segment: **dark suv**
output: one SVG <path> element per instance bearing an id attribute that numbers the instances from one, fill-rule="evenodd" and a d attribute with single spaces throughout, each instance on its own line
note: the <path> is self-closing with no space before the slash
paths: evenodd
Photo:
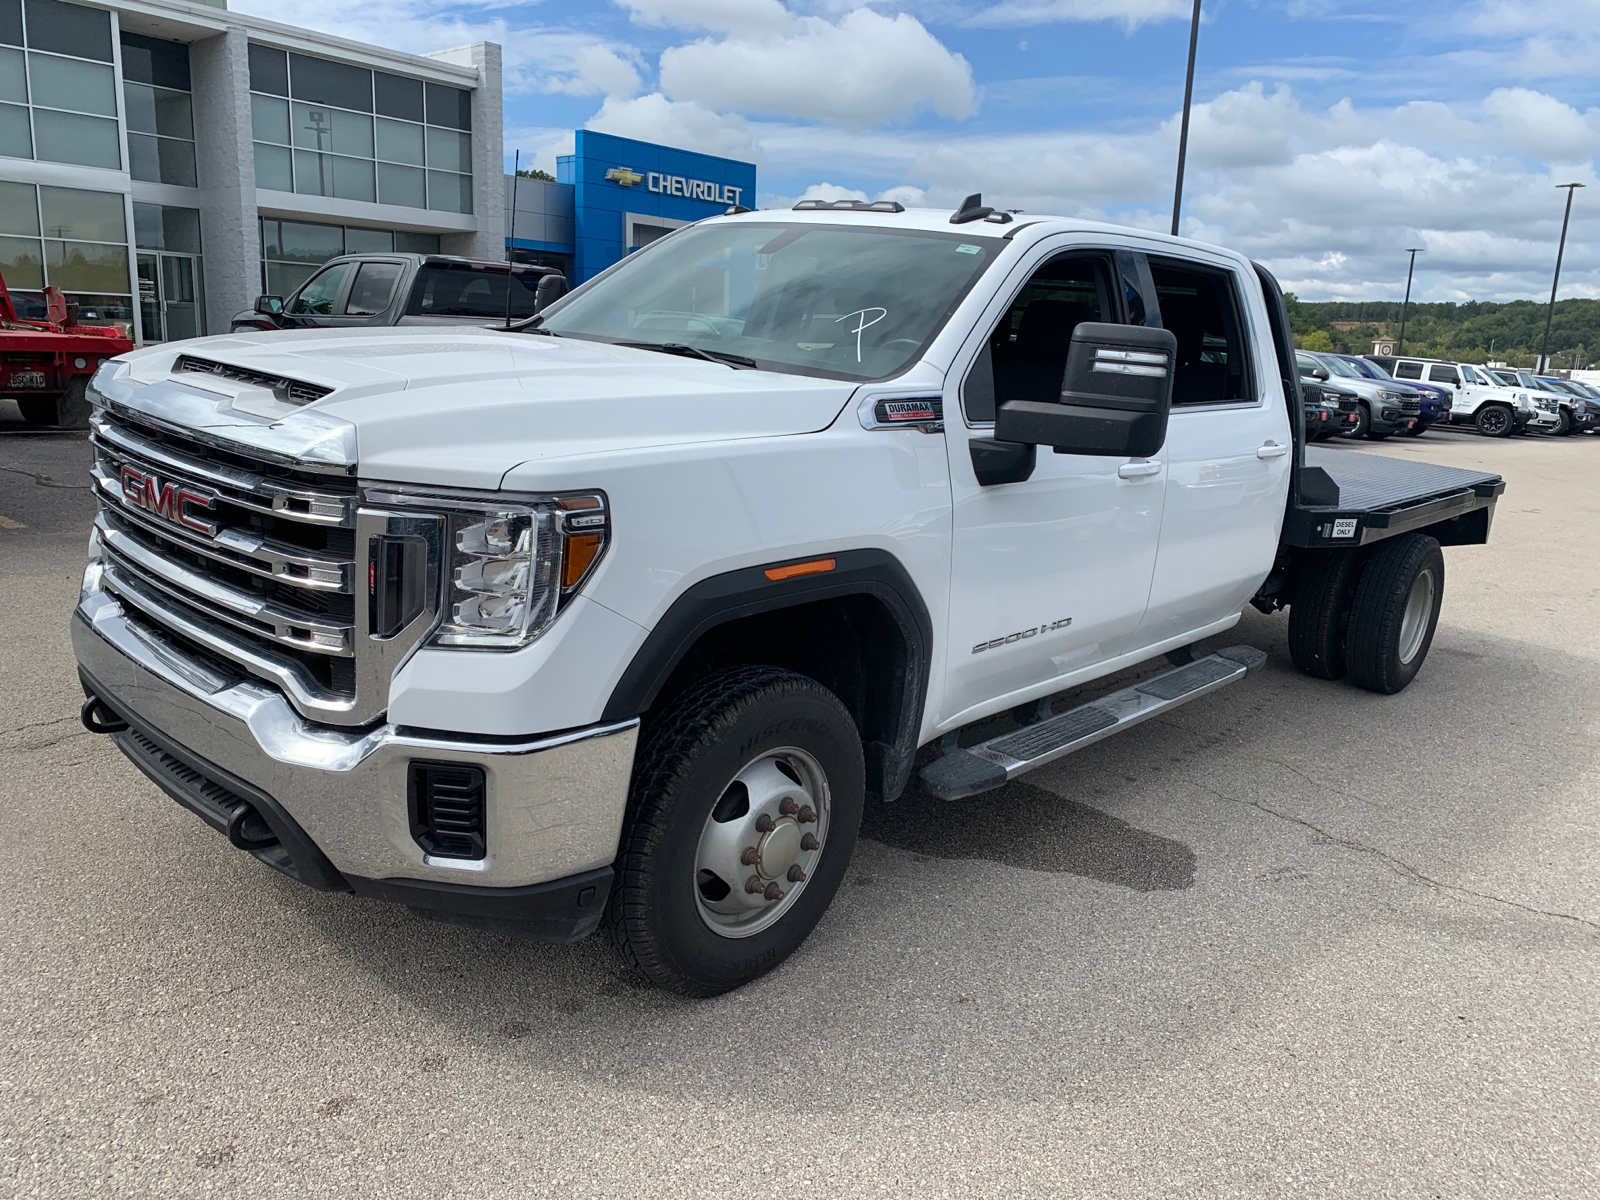
<path id="1" fill-rule="evenodd" d="M 232 331 L 307 328 L 502 321 L 530 317 L 566 292 L 566 277 L 555 268 L 448 256 L 405 253 L 348 254 L 332 259 L 288 297 L 258 296 L 253 310 L 235 315 L 231 323 Z"/>

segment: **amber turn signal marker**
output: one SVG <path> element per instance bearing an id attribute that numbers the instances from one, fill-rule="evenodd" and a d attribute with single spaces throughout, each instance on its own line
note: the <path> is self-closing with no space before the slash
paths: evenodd
<path id="1" fill-rule="evenodd" d="M 796 577 L 829 572 L 835 568 L 837 561 L 833 558 L 825 558 L 766 569 L 763 574 L 771 581 L 781 581 Z"/>
<path id="2" fill-rule="evenodd" d="M 603 536 L 598 533 L 572 534 L 566 539 L 565 554 L 562 573 L 562 587 L 568 589 L 574 587 L 583 577 L 598 555 L 603 544 Z"/>

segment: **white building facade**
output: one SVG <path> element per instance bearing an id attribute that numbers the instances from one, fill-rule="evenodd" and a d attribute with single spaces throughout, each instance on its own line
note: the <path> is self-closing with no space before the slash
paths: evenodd
<path id="1" fill-rule="evenodd" d="M 46 0 L 0 0 L 0 270 L 21 309 L 42 305 L 42 288 L 59 286 L 86 319 L 124 323 L 142 343 L 228 331 L 228 319 L 263 293 L 285 295 L 336 253 L 407 249 L 501 260 L 506 254 L 499 46 L 484 42 L 421 56 L 385 50 L 181 0 L 108 0 L 99 4 Z"/>

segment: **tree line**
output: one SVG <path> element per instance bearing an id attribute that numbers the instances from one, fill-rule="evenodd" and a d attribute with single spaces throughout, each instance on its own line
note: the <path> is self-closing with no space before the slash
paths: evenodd
<path id="1" fill-rule="evenodd" d="M 1412 303 L 1406 311 L 1405 353 L 1473 362 L 1502 361 L 1516 366 L 1535 367 L 1543 336 L 1547 304 L 1524 300 L 1508 302 Z M 1296 344 L 1304 349 L 1357 354 L 1371 353 L 1374 339 L 1398 337 L 1401 327 L 1401 302 L 1303 302 L 1292 294 L 1285 295 Z M 1569 299 L 1556 303 L 1550 336 L 1551 366 L 1560 368 L 1591 367 L 1587 346 L 1600 346 L 1600 299 Z"/>

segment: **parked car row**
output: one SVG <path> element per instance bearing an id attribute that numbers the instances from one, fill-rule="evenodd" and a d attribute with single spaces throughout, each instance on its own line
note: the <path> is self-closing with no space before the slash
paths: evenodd
<path id="1" fill-rule="evenodd" d="M 1486 437 L 1504 437 L 1535 431 L 1564 436 L 1580 432 L 1600 432 L 1600 391 L 1579 382 L 1538 375 L 1525 369 L 1495 368 L 1450 360 L 1382 355 L 1360 356 L 1298 350 L 1295 355 L 1302 382 L 1308 437 L 1319 441 L 1336 434 L 1380 440 L 1396 434 L 1418 436 L 1436 424 L 1469 425 Z"/>

